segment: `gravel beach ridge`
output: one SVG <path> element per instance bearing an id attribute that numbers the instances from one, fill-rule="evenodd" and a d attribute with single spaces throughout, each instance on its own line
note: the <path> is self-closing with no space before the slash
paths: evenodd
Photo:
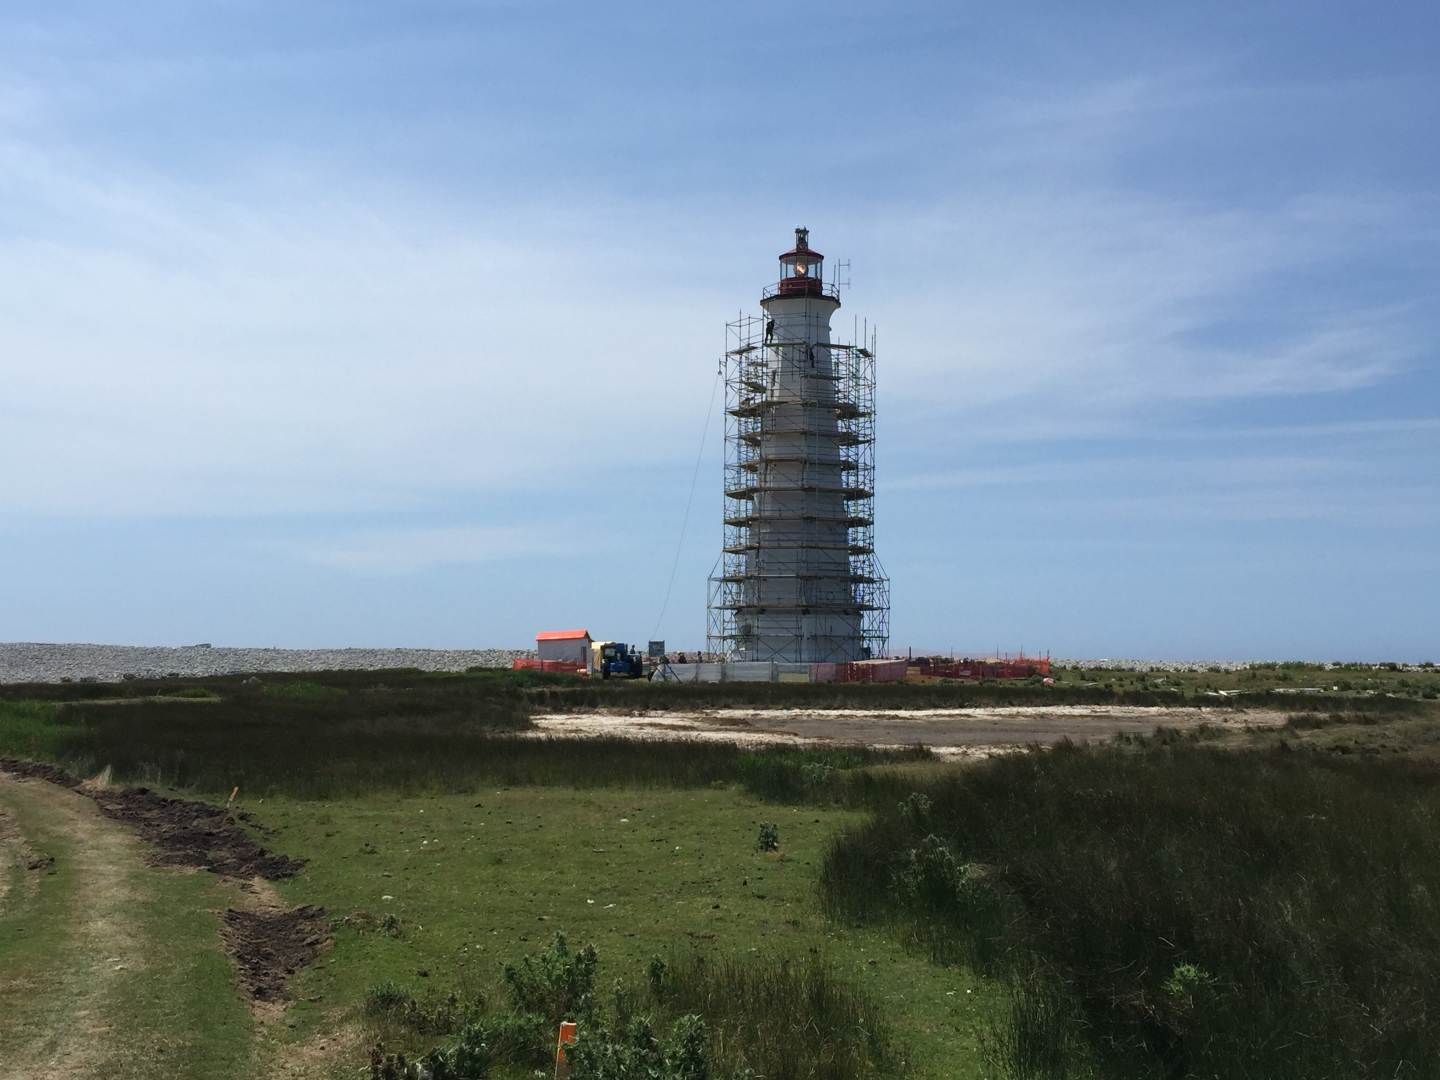
<path id="1" fill-rule="evenodd" d="M 216 647 L 201 645 L 175 647 L 0 642 L 0 683 L 80 681 L 113 682 L 128 677 L 197 677 L 232 674 L 408 668 L 440 672 L 473 668 L 508 668 L 514 658 L 535 656 L 534 650 L 497 648 L 462 650 L 404 648 L 353 648 L 315 649 Z M 1176 661 L 1133 659 L 1054 659 L 1055 665 L 1087 669 L 1102 668 L 1141 671 L 1239 670 L 1251 666 L 1249 662 L 1225 661 Z"/>
<path id="2" fill-rule="evenodd" d="M 297 649 L 213 647 L 206 645 L 172 647 L 84 644 L 0 643 L 0 683 L 80 681 L 114 682 L 129 677 L 204 676 L 274 672 L 416 668 L 426 671 L 462 671 L 471 667 L 506 668 L 514 658 L 534 656 L 533 650 L 496 648 L 467 650 L 392 648 Z"/>

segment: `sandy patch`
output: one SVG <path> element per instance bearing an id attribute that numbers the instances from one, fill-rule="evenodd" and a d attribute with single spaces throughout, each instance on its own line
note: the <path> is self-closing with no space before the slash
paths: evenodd
<path id="1" fill-rule="evenodd" d="M 1186 731 L 1205 725 L 1233 730 L 1283 725 L 1285 714 L 1273 711 L 1196 707 L 1071 705 L 1050 707 L 1006 706 L 953 709 L 878 710 L 834 709 L 720 709 L 689 712 L 613 713 L 558 713 L 534 718 L 537 736 L 618 736 L 657 739 L 694 739 L 745 744 L 776 743 L 792 745 L 855 744 L 878 746 L 924 745 L 947 757 L 980 757 L 1033 744 L 1104 741 L 1122 733 L 1147 734 L 1162 726 Z"/>

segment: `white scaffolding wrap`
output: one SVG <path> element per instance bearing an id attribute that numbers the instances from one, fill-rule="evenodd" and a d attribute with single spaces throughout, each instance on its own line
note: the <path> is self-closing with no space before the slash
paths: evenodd
<path id="1" fill-rule="evenodd" d="M 830 286 L 798 296 L 766 292 L 764 317 L 744 316 L 727 325 L 727 346 L 723 360 L 725 392 L 724 538 L 720 572 L 710 580 L 708 651 L 729 660 L 798 663 L 837 663 L 885 655 L 888 643 L 889 585 L 874 551 L 875 336 L 871 331 L 850 344 L 830 341 L 830 318 L 840 304 Z"/>

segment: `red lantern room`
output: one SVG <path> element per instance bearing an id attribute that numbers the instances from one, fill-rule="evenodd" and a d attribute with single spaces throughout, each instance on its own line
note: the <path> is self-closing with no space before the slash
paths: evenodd
<path id="1" fill-rule="evenodd" d="M 781 276 L 776 293 L 780 296 L 823 296 L 823 255 L 810 249 L 808 242 L 808 228 L 795 228 L 795 248 L 780 255 Z"/>

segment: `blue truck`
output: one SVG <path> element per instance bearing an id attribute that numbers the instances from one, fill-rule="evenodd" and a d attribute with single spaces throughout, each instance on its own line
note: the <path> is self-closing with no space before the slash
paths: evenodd
<path id="1" fill-rule="evenodd" d="M 632 645 L 616 642 L 595 642 L 592 646 L 593 653 L 592 674 L 599 674 L 601 678 L 607 679 L 613 676 L 625 678 L 643 678 L 645 674 L 643 658 L 640 652 Z"/>

